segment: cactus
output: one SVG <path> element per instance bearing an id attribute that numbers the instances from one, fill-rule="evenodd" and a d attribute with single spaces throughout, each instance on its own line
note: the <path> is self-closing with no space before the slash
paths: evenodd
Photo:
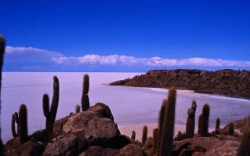
<path id="1" fill-rule="evenodd" d="M 52 132 L 53 128 L 53 125 L 55 121 L 56 117 L 57 111 L 59 100 L 59 81 L 57 77 L 55 76 L 54 75 L 53 91 L 53 95 L 52 102 L 50 110 L 49 109 L 49 96 L 46 94 L 43 95 L 43 109 L 44 115 L 46 118 L 46 129 L 48 132 Z"/>
<path id="2" fill-rule="evenodd" d="M 250 154 L 250 147 L 249 149 L 250 145 L 250 128 L 248 127 L 244 133 L 242 137 L 241 143 L 239 149 L 238 148 L 238 152 L 237 156 L 249 156 Z"/>
<path id="3" fill-rule="evenodd" d="M 165 98 L 162 103 L 162 104 L 159 115 L 159 122 L 158 120 L 159 124 L 159 136 L 157 148 L 158 148 L 157 150 L 158 154 L 160 152 L 161 144 L 161 139 L 163 127 L 164 118 L 165 110 L 167 105 L 167 101 Z"/>
<path id="4" fill-rule="evenodd" d="M 12 134 L 12 135 L 14 138 L 18 136 L 17 132 L 16 131 L 16 125 L 15 127 L 16 123 L 18 128 L 18 125 L 19 121 L 18 114 L 16 111 L 12 116 L 11 126 Z"/>
<path id="5" fill-rule="evenodd" d="M 3 36 L 0 35 L 0 117 L 1 115 L 1 96 L 2 80 L 2 73 L 4 58 L 6 43 L 6 42 Z M 1 123 L 0 125 L 0 155 L 3 155 L 3 150 L 4 146 L 2 142 L 1 133 Z M 2 119 L 1 117 L 0 120 Z"/>
<path id="6" fill-rule="evenodd" d="M 76 105 L 75 108 L 75 112 L 78 113 L 80 112 L 80 105 Z"/>
<path id="7" fill-rule="evenodd" d="M 215 133 L 218 134 L 219 134 L 220 126 L 220 119 L 218 118 L 217 117 L 216 122 Z"/>
<path id="8" fill-rule="evenodd" d="M 234 124 L 232 122 L 229 124 L 229 128 L 228 133 L 230 135 L 234 135 Z"/>
<path id="9" fill-rule="evenodd" d="M 241 141 L 240 146 L 238 150 L 237 156 L 249 156 L 250 154 L 250 147 L 249 149 L 250 145 L 250 123 L 249 125 L 250 121 L 250 117 L 249 115 L 246 121 L 246 123 L 245 130 L 241 139 Z"/>
<path id="10" fill-rule="evenodd" d="M 143 127 L 142 140 L 142 145 L 144 145 L 147 139 L 148 131 L 148 129 L 146 125 Z"/>
<path id="11" fill-rule="evenodd" d="M 210 109 L 210 108 L 208 104 L 205 104 L 203 107 L 202 113 L 199 118 L 199 127 L 198 125 L 199 129 L 199 132 L 200 136 L 204 137 L 208 136 L 209 119 Z"/>
<path id="12" fill-rule="evenodd" d="M 157 128 L 156 127 L 153 131 L 153 152 L 154 154 L 157 153 L 158 145 L 159 133 L 159 129 Z"/>
<path id="13" fill-rule="evenodd" d="M 195 100 L 193 100 L 192 103 L 192 105 L 190 109 L 188 109 L 188 116 L 186 126 L 186 133 L 188 137 L 192 137 L 194 136 L 195 124 L 195 114 L 197 105 Z"/>
<path id="14" fill-rule="evenodd" d="M 22 104 L 19 109 L 19 118 L 18 129 L 18 133 L 20 141 L 21 144 L 27 141 L 28 139 L 28 135 L 27 120 L 27 109 L 25 104 Z"/>
<path id="15" fill-rule="evenodd" d="M 135 131 L 132 131 L 131 139 L 135 140 L 136 136 L 136 135 Z"/>
<path id="16" fill-rule="evenodd" d="M 200 136 L 201 132 L 201 126 L 202 118 L 202 114 L 200 114 L 198 120 L 198 133 Z"/>
<path id="17" fill-rule="evenodd" d="M 160 130 L 160 133 L 162 133 L 160 137 L 160 149 L 158 154 L 161 156 L 165 155 L 172 156 L 173 154 L 173 142 L 174 130 L 175 114 L 176 96 L 176 89 L 173 87 L 172 86 L 169 90 L 169 91 L 166 108 L 164 114 L 164 118 L 163 123 L 161 123 L 159 124 L 164 126 L 162 126 L 162 130 Z"/>
<path id="18" fill-rule="evenodd" d="M 82 96 L 81 103 L 82 107 L 82 111 L 85 111 L 89 108 L 90 104 L 88 95 L 89 89 L 89 78 L 88 74 L 85 74 L 83 80 L 83 87 Z"/>

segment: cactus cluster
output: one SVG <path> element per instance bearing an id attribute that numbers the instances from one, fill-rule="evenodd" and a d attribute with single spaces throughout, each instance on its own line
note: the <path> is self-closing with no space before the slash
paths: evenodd
<path id="1" fill-rule="evenodd" d="M 56 118 L 57 110 L 59 102 L 59 81 L 57 77 L 55 76 L 54 75 L 53 91 L 53 95 L 51 107 L 48 106 L 50 106 L 49 103 L 49 98 L 48 94 L 44 94 L 43 97 L 43 109 L 44 115 L 46 118 L 46 129 L 49 133 L 52 132 L 53 128 L 53 124 L 54 124 Z"/>
<path id="2" fill-rule="evenodd" d="M 209 135 L 208 130 L 209 126 L 209 122 L 210 106 L 207 104 L 206 104 L 203 106 L 202 113 L 199 117 L 198 134 L 203 137 L 207 137 Z"/>
<path id="3" fill-rule="evenodd" d="M 89 90 L 89 78 L 88 74 L 85 74 L 83 78 L 83 88 L 81 102 L 82 107 L 82 111 L 86 111 L 88 109 L 90 105 L 88 94 Z"/>
<path id="4" fill-rule="evenodd" d="M 195 114 L 197 105 L 195 100 L 193 100 L 192 103 L 192 105 L 190 109 L 188 109 L 188 116 L 186 126 L 186 134 L 188 137 L 192 137 L 194 136 L 195 124 Z"/>
<path id="5" fill-rule="evenodd" d="M 173 87 L 172 86 L 169 90 L 168 96 L 167 100 L 165 100 L 163 101 L 163 105 L 160 112 L 159 122 L 160 120 L 159 127 L 159 141 L 157 142 L 161 143 L 158 145 L 158 155 L 162 156 L 165 155 L 172 156 L 173 154 L 173 141 L 174 131 L 175 115 L 176 97 L 176 89 Z"/>
<path id="6" fill-rule="evenodd" d="M 19 136 L 19 140 L 21 144 L 27 141 L 28 139 L 28 133 L 27 116 L 27 108 L 25 104 L 22 104 L 19 109 L 19 113 L 15 112 L 12 116 L 11 128 L 13 137 L 15 137 Z M 16 130 L 16 126 L 15 126 L 17 123 L 17 133 Z"/>

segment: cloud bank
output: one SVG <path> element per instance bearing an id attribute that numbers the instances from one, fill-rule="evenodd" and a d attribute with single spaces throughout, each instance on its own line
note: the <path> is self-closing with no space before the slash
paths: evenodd
<path id="1" fill-rule="evenodd" d="M 5 71 L 146 71 L 150 69 L 162 69 L 185 68 L 208 69 L 221 69 L 225 68 L 240 69 L 250 69 L 250 61 L 229 60 L 221 59 L 204 58 L 196 57 L 184 59 L 172 59 L 157 57 L 157 56 L 149 58 L 143 57 L 138 57 L 123 55 L 106 55 L 108 56 L 93 54 L 87 54 L 79 57 L 73 56 L 66 56 L 61 53 L 32 47 L 17 47 L 7 46 L 6 51 L 5 63 L 4 67 Z"/>
<path id="2" fill-rule="evenodd" d="M 92 54 L 88 54 L 81 57 L 56 57 L 52 58 L 53 61 L 58 64 L 90 64 L 111 65 L 119 64 L 126 65 L 141 65 L 155 67 L 161 67 L 184 66 L 182 67 L 189 66 L 193 66 L 214 67 L 244 67 L 249 68 L 250 66 L 250 61 L 239 61 L 233 60 L 213 59 L 201 58 L 197 57 L 185 59 L 170 59 L 158 57 L 144 58 L 137 58 L 132 56 L 120 55 L 112 55 L 104 56 Z"/>

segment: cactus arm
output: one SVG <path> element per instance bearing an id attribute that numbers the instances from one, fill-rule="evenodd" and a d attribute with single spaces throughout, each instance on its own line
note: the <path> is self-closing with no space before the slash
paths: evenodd
<path id="1" fill-rule="evenodd" d="M 55 76 L 54 76 L 53 91 L 53 95 L 51 107 L 50 111 L 51 115 L 51 120 L 54 122 L 56 118 L 57 111 L 59 100 L 59 81 L 57 77 Z"/>
<path id="2" fill-rule="evenodd" d="M 43 112 L 45 117 L 48 118 L 49 118 L 50 114 L 49 109 L 49 96 L 46 94 L 44 94 L 43 97 Z"/>
<path id="3" fill-rule="evenodd" d="M 16 129 L 15 122 L 16 124 L 15 113 L 12 115 L 11 126 L 12 135 L 14 138 L 17 137 Z"/>

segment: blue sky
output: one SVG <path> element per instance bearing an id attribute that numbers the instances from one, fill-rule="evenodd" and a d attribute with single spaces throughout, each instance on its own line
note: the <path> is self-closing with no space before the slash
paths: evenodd
<path id="1" fill-rule="evenodd" d="M 203 0 L 173 0 L 169 1 L 149 0 L 75 0 L 68 1 L 60 0 L 45 0 L 41 1 L 37 0 L 1 0 L 0 11 L 0 32 L 7 40 L 7 48 L 5 58 L 4 71 L 136 71 L 146 71 L 150 69 L 161 69 L 192 68 L 213 70 L 227 68 L 250 70 L 250 2 L 246 0 L 211 0 L 207 1 Z"/>

